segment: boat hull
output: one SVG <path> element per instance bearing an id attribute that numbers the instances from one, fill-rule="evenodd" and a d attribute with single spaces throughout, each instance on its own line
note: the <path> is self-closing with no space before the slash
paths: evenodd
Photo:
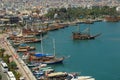
<path id="1" fill-rule="evenodd" d="M 34 62 L 38 62 L 44 64 L 49 64 L 47 65 L 52 64 L 56 64 L 63 63 L 64 57 L 59 58 L 46 56 L 47 57 L 43 57 L 37 58 L 37 57 L 33 59 L 32 56 L 30 60 L 30 61 Z"/>
<path id="2" fill-rule="evenodd" d="M 41 39 L 37 39 L 39 40 L 27 41 L 24 42 L 26 43 L 34 43 L 41 42 Z"/>
<path id="3" fill-rule="evenodd" d="M 51 65 L 52 64 L 56 64 L 63 63 L 63 60 L 59 60 L 59 61 L 47 62 L 42 62 L 45 64 Z"/>
<path id="4" fill-rule="evenodd" d="M 77 33 L 73 33 L 73 39 L 76 40 L 89 40 L 97 38 L 96 37 L 101 35 L 101 33 L 94 36 L 93 36 L 86 34 Z"/>

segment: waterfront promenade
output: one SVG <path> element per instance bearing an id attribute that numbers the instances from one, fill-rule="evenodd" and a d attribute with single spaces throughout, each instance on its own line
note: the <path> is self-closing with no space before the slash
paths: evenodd
<path id="1" fill-rule="evenodd" d="M 21 58 L 20 59 L 15 50 L 6 38 L 7 36 L 7 34 L 0 34 L 0 44 L 2 48 L 5 48 L 6 52 L 5 53 L 10 55 L 14 58 L 13 59 L 17 65 L 17 66 L 19 69 L 19 71 L 22 75 L 23 76 L 25 77 L 25 80 L 36 80 L 36 79 L 30 70 L 26 65 Z"/>

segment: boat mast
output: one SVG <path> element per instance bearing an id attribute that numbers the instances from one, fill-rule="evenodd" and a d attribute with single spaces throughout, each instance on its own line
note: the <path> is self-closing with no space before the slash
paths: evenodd
<path id="1" fill-rule="evenodd" d="M 41 39 L 41 51 L 43 55 L 43 49 L 42 40 L 42 38 L 43 40 L 42 35 L 40 35 Z"/>
<path id="2" fill-rule="evenodd" d="M 24 28 L 27 29 L 28 29 L 28 25 L 26 21 L 25 24 Z"/>
<path id="3" fill-rule="evenodd" d="M 80 25 L 78 23 L 78 25 L 77 28 L 78 26 L 77 31 L 80 32 Z"/>
<path id="4" fill-rule="evenodd" d="M 55 51 L 55 39 L 53 39 L 53 45 L 54 55 L 54 57 L 56 52 Z"/>
<path id="5" fill-rule="evenodd" d="M 90 23 L 88 29 L 88 33 L 90 36 Z"/>

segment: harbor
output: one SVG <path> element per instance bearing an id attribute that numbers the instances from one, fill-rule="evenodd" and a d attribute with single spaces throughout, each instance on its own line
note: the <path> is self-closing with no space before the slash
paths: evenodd
<path id="1" fill-rule="evenodd" d="M 55 70 L 60 71 L 77 72 L 81 72 L 81 75 L 87 75 L 92 76 L 97 80 L 111 80 L 115 79 L 117 80 L 119 79 L 118 66 L 120 66 L 119 63 L 119 42 L 119 31 L 120 27 L 119 26 L 120 22 L 116 23 L 104 22 L 95 22 L 94 24 L 90 25 L 84 24 L 80 24 L 81 30 L 83 30 L 87 27 L 90 27 L 91 31 L 91 34 L 101 33 L 103 34 L 93 40 L 80 40 L 74 41 L 72 38 L 72 32 L 75 31 L 76 31 L 76 26 L 71 26 L 67 28 L 52 32 L 49 33 L 49 36 L 54 36 L 54 37 L 56 41 L 56 51 L 57 55 L 60 55 L 71 56 L 70 58 L 66 59 L 62 65 L 53 65 L 54 68 L 55 66 Z M 45 40 L 44 43 L 44 50 L 47 54 L 47 52 L 52 53 L 51 50 L 52 49 L 51 47 L 52 44 L 46 42 L 51 41 L 51 38 L 47 38 L 50 40 Z M 37 47 L 38 45 L 37 52 L 39 52 L 40 46 L 40 44 L 36 44 Z M 33 45 L 35 44 L 30 44 Z M 49 44 L 50 46 L 48 46 Z M 113 66 L 114 65 L 116 66 Z M 116 74 L 113 74 L 114 73 Z"/>
<path id="2" fill-rule="evenodd" d="M 11 0 L 13 1 L 7 0 L 1 0 L 0 9 L 0 67 L 0 80 L 120 80 L 119 66 L 120 67 L 119 60 L 120 62 L 120 56 L 119 52 L 120 52 L 119 46 L 120 42 L 120 4 L 119 6 L 120 1 L 116 0 L 110 0 L 106 1 L 100 0 L 93 0 L 91 1 L 81 0 L 33 0 L 35 1 L 29 0 Z"/>
<path id="3" fill-rule="evenodd" d="M 18 52 L 26 52 L 28 53 L 26 50 L 24 51 L 24 49 L 30 48 L 31 47 L 27 46 L 28 45 L 23 43 L 28 43 L 30 46 L 32 43 L 35 47 L 35 48 L 33 47 L 32 46 L 33 50 L 36 50 L 34 49 L 39 47 L 40 46 L 35 46 L 35 45 L 39 43 L 40 45 L 45 41 L 41 41 L 43 40 L 42 38 L 40 42 L 35 42 L 32 40 L 29 41 L 31 42 L 26 42 L 26 40 L 25 41 L 21 39 L 25 39 L 27 38 L 26 37 L 21 35 L 21 34 L 20 32 L 20 36 L 12 36 L 11 38 L 11 35 L 6 34 L 2 34 L 1 37 L 2 35 L 1 39 L 2 40 L 4 41 L 0 44 L 3 45 L 4 45 L 4 47 L 2 46 L 4 48 L 8 51 L 9 51 L 10 54 L 8 55 L 11 55 L 16 63 L 18 67 L 19 69 L 20 67 L 20 73 L 24 76 L 25 80 L 30 80 L 30 79 L 34 80 L 32 79 L 36 80 L 37 79 L 38 80 L 51 80 L 55 79 L 62 80 L 68 79 L 69 80 L 75 79 L 80 80 L 86 79 L 87 80 L 92 79 L 90 80 L 95 80 L 95 79 L 91 77 L 93 76 L 82 76 L 81 77 L 80 72 L 71 72 L 73 73 L 64 71 L 62 72 L 60 71 L 54 72 L 54 69 L 50 68 L 52 69 L 48 69 L 45 67 L 47 69 L 42 71 L 44 72 L 46 73 L 39 72 L 41 73 L 38 73 L 39 69 L 41 72 L 42 70 L 41 69 L 43 68 L 39 67 L 41 68 L 36 70 L 38 70 L 37 73 L 35 69 L 35 72 L 33 71 L 32 70 L 30 71 L 31 68 L 28 68 L 29 66 L 27 62 L 23 62 L 25 61 L 21 59 L 24 59 L 22 58 L 24 54 L 25 53 L 16 53 Z M 41 47 L 42 55 L 40 52 L 39 56 L 37 53 L 36 55 L 41 58 L 35 62 L 37 65 L 37 62 L 40 66 L 41 64 L 39 63 L 48 64 L 54 64 L 54 65 L 59 63 L 61 64 L 59 65 L 63 65 L 64 64 L 63 60 L 68 58 L 68 60 L 70 56 L 68 54 L 67 57 L 61 58 L 56 58 L 55 52 L 56 53 L 54 50 L 54 54 L 53 52 L 50 56 L 46 55 L 45 56 L 46 52 L 44 54 L 42 48 Z M 11 42 L 17 41 L 21 41 L 21 40 L 25 42 L 18 44 L 18 48 L 18 49 L 22 49 L 22 50 L 17 50 L 16 48 L 17 46 L 13 46 L 15 45 L 9 42 L 13 41 Z M 51 40 L 55 38 L 49 37 L 47 37 L 46 40 L 52 39 Z M 53 45 L 53 49 L 55 49 L 55 42 L 52 43 L 54 43 Z M 35 51 L 36 52 L 31 54 L 34 54 L 38 51 Z M 30 54 L 30 52 L 29 55 L 31 58 Z M 48 32 L 47 36 L 49 34 Z M 28 36 L 27 36 L 28 38 L 30 37 Z M 41 38 L 40 35 L 39 38 Z M 44 43 L 43 47 L 45 45 Z M 55 55 L 51 56 L 53 54 Z M 37 78 L 35 79 L 35 76 Z M 42 60 L 43 57 L 43 62 Z M 46 59 L 47 61 L 44 60 Z M 47 77 L 46 75 L 47 72 Z M 40 74 L 42 75 L 37 75 Z M 50 51 L 52 51 L 51 49 Z M 31 63 L 30 65 L 32 65 Z M 52 65 L 50 65 L 52 66 L 54 66 Z M 37 67 L 36 65 L 35 67 Z M 32 71 L 32 73 L 30 72 Z M 33 75 L 34 73 L 34 77 Z M 3 35 L 5 35 L 3 36 L 2 36 Z M 71 75 L 73 76 L 70 76 Z M 70 77 L 72 78 L 69 78 Z"/>
<path id="4" fill-rule="evenodd" d="M 103 75 L 104 71 L 109 73 L 113 67 L 110 61 L 113 57 L 112 62 L 114 62 L 114 65 L 118 65 L 117 64 L 119 53 L 119 48 L 117 47 L 115 47 L 119 45 L 119 24 L 120 24 L 119 22 L 115 23 L 107 22 L 96 22 L 93 24 L 79 24 L 72 26 L 70 26 L 66 28 L 57 30 L 58 31 L 52 31 L 48 33 L 46 38 L 42 40 L 43 48 L 43 52 L 46 53 L 50 53 L 52 56 L 54 52 L 53 49 L 53 45 L 52 41 L 54 37 L 55 41 L 55 43 L 57 56 L 66 56 L 64 57 L 70 56 L 64 60 L 62 64 L 58 64 L 50 65 L 52 69 L 53 69 L 57 72 L 69 72 L 67 73 L 75 72 L 79 73 L 81 76 L 85 76 L 87 75 L 92 76 L 97 80 L 104 80 L 108 79 L 111 80 L 116 77 L 110 76 L 114 74 L 104 74 L 105 76 L 104 78 Z M 72 37 L 72 32 L 76 31 L 77 26 L 81 27 L 79 28 L 82 30 L 83 30 L 88 27 L 90 27 L 90 34 L 101 33 L 103 34 L 101 35 L 96 38 L 92 40 L 73 40 Z M 41 52 L 41 42 L 37 42 L 39 43 L 29 43 L 30 46 L 35 46 L 35 52 Z M 16 53 L 22 58 L 23 53 Z M 116 56 L 112 56 L 115 54 L 117 55 L 117 59 Z M 114 70 L 116 67 L 117 66 L 114 66 Z M 100 66 L 103 64 L 104 64 L 102 67 Z M 65 36 L 60 36 L 63 35 Z M 8 44 L 10 45 L 9 42 Z M 109 43 L 109 48 L 108 46 Z M 109 69 L 108 67 L 109 65 Z M 114 76 L 116 76 L 115 74 Z M 117 36 L 114 36 L 115 35 Z M 116 48 L 113 48 L 114 47 Z M 109 77 L 106 77 L 107 76 Z M 119 76 L 118 77 L 119 79 Z"/>

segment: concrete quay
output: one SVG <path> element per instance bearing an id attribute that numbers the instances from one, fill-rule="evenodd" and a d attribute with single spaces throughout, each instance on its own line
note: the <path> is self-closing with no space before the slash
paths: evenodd
<path id="1" fill-rule="evenodd" d="M 0 34 L 0 38 L 2 42 L 0 43 L 2 48 L 5 48 L 6 52 L 6 54 L 8 54 L 12 56 L 13 58 L 13 59 L 17 65 L 18 69 L 19 67 L 19 72 L 21 73 L 24 78 L 25 76 L 25 80 L 37 80 L 30 70 L 24 62 L 19 56 L 19 54 L 18 56 L 15 50 L 10 43 L 6 38 L 7 35 L 3 34 Z"/>

